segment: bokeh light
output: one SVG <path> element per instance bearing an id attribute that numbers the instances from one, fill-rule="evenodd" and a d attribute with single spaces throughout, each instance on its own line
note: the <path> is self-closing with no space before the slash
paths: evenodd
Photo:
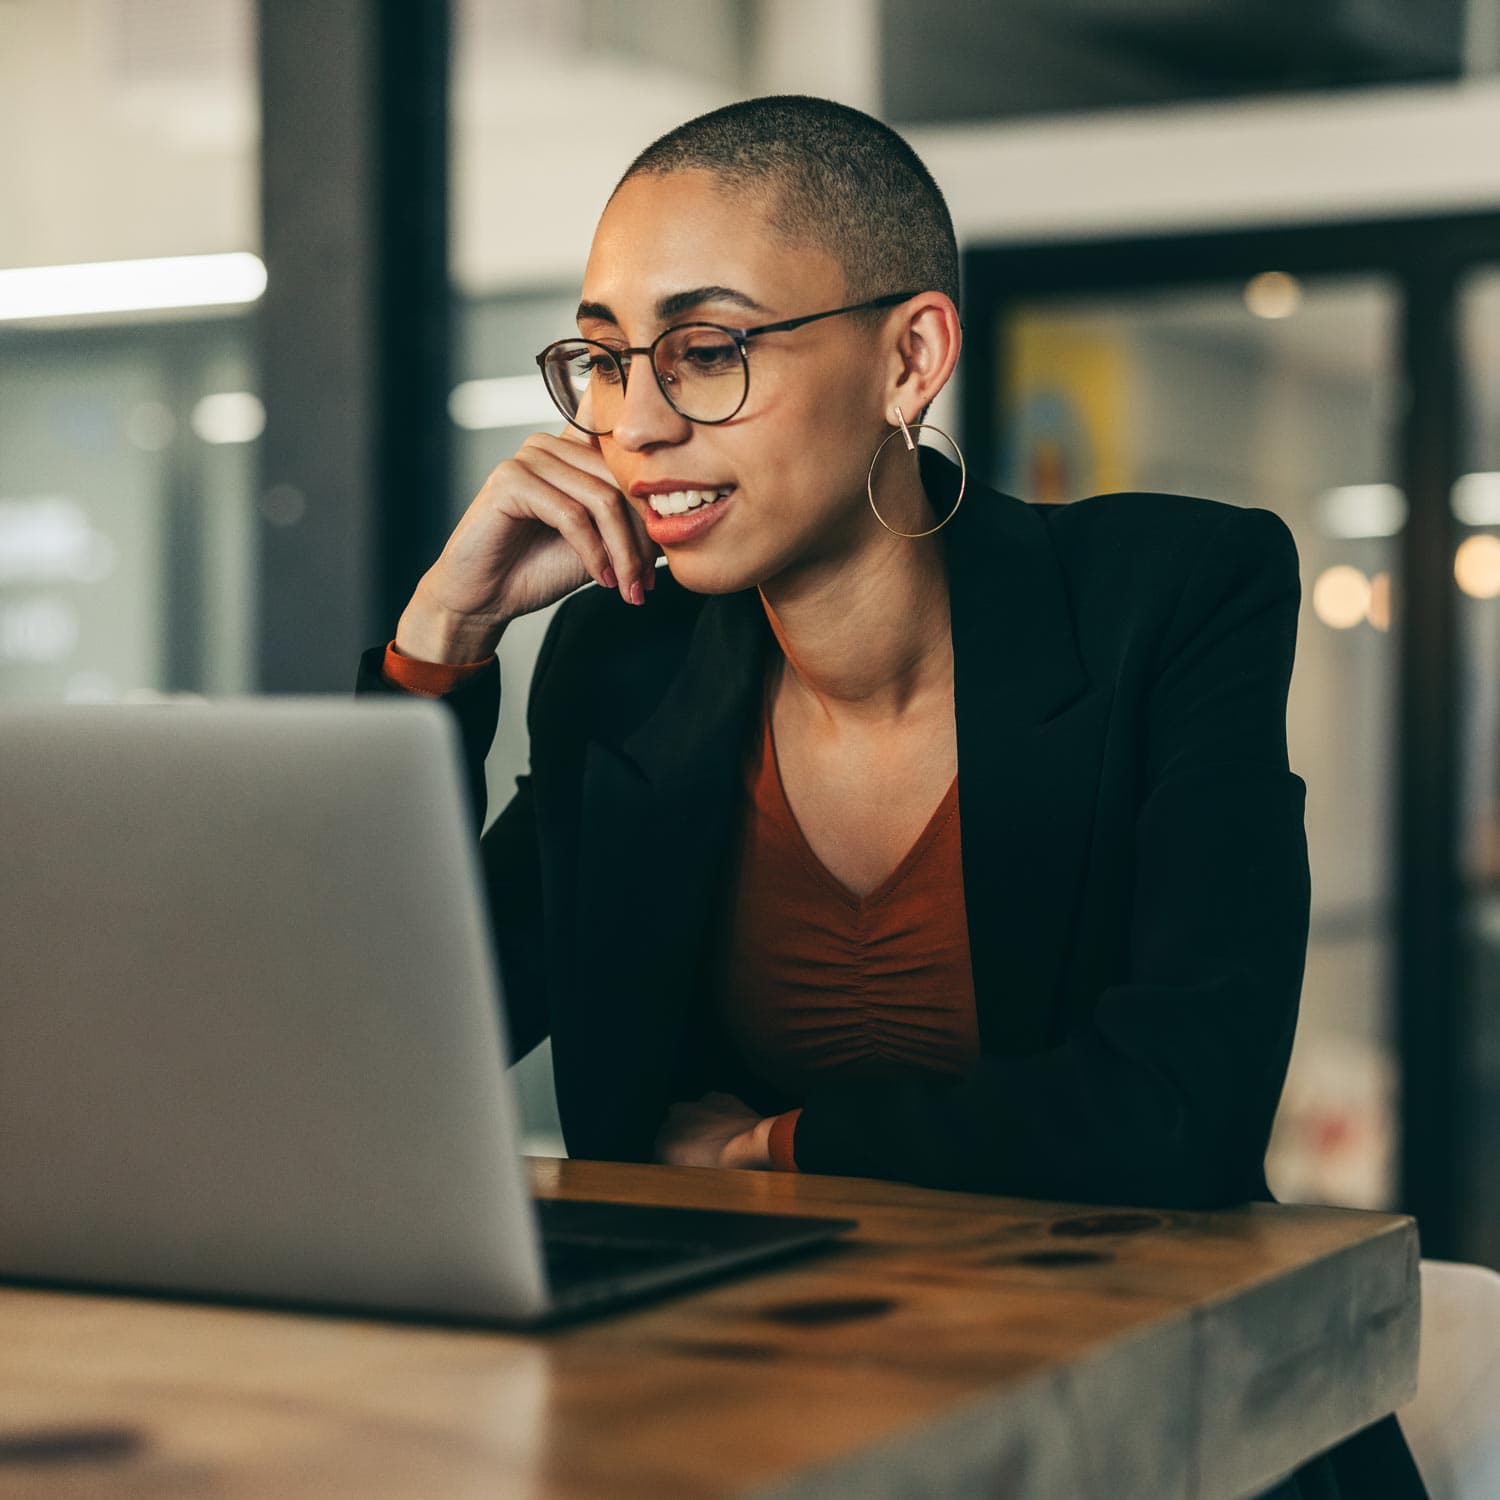
<path id="1" fill-rule="evenodd" d="M 259 437 L 265 426 L 266 416 L 264 405 L 257 396 L 250 392 L 232 391 L 203 396 L 194 406 L 190 419 L 193 430 L 203 442 L 215 445 L 244 444 Z"/>
<path id="2" fill-rule="evenodd" d="M 1457 583 L 1465 594 L 1478 599 L 1488 599 L 1500 596 L 1500 538 L 1489 533 L 1467 537 L 1460 545 L 1455 553 L 1454 572 Z"/>
<path id="3" fill-rule="evenodd" d="M 1313 608 L 1320 621 L 1334 629 L 1351 629 L 1365 619 L 1371 601 L 1371 582 L 1359 568 L 1342 564 L 1328 567 L 1316 578 L 1312 595 Z"/>
<path id="4" fill-rule="evenodd" d="M 1268 271 L 1256 275 L 1245 285 L 1244 298 L 1248 310 L 1256 317 L 1272 320 L 1287 318 L 1297 311 L 1302 299 L 1302 286 L 1295 277 L 1280 271 Z"/>

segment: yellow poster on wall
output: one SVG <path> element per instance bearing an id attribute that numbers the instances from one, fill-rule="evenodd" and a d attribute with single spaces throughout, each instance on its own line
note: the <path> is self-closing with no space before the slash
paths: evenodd
<path id="1" fill-rule="evenodd" d="M 1106 318 L 1023 313 L 1012 318 L 1002 330 L 999 356 L 1001 363 L 1001 488 L 1025 500 L 1051 504 L 1064 503 L 1091 494 L 1131 489 L 1134 464 L 1128 444 L 1129 354 L 1123 333 L 1110 327 Z"/>

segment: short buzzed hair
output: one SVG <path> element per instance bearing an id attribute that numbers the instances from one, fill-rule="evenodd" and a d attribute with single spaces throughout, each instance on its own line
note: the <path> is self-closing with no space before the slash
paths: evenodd
<path id="1" fill-rule="evenodd" d="M 894 130 L 863 112 L 826 99 L 800 95 L 771 95 L 737 102 L 692 119 L 659 138 L 638 155 L 618 184 L 639 176 L 694 169 L 710 171 L 734 188 L 767 193 L 772 225 L 790 239 L 826 248 L 844 268 L 849 299 L 856 302 L 900 291 L 938 290 L 959 302 L 959 263 L 952 219 L 940 189 L 915 152 Z"/>

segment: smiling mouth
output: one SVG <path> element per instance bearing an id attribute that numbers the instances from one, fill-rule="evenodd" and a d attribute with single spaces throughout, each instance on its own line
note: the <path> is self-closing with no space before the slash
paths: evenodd
<path id="1" fill-rule="evenodd" d="M 685 514 L 728 496 L 735 486 L 731 485 L 716 489 L 688 489 L 648 495 L 647 502 L 656 514 L 666 516 Z"/>

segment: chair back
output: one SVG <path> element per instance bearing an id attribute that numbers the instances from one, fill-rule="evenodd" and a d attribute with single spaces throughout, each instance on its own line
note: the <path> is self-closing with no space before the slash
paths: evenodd
<path id="1" fill-rule="evenodd" d="M 1418 1392 L 1397 1416 L 1432 1500 L 1496 1500 L 1500 1495 L 1500 1274 L 1483 1266 L 1423 1259 L 1420 1268 L 1422 1302 Z"/>

